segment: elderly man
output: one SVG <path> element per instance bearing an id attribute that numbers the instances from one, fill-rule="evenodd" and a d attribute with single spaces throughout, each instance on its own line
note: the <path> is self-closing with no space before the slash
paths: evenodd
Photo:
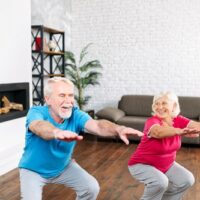
<path id="1" fill-rule="evenodd" d="M 20 173 L 21 198 L 24 200 L 42 200 L 42 194 L 43 186 L 49 183 L 62 184 L 75 190 L 77 196 L 76 200 L 95 200 L 99 192 L 99 185 L 96 179 L 71 159 L 74 148 L 77 140 L 81 140 L 84 138 L 78 134 L 84 130 L 92 134 L 104 136 L 110 136 L 114 135 L 118 136 L 127 144 L 129 143 L 127 137 L 128 134 L 135 134 L 139 136 L 143 136 L 143 133 L 134 129 L 117 125 L 105 120 L 94 120 L 86 113 L 74 106 L 74 86 L 72 82 L 65 78 L 57 78 L 59 77 L 49 79 L 44 89 L 45 99 L 47 105 L 43 106 L 33 106 L 28 113 L 26 123 L 26 141 L 23 155 L 19 163 Z"/>

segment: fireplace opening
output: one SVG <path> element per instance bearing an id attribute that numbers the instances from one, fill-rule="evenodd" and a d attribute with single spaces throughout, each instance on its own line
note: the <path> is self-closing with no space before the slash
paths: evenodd
<path id="1" fill-rule="evenodd" d="M 2 122 L 26 116 L 27 113 L 29 108 L 29 84 L 28 82 L 24 82 L 22 83 L 14 83 L 4 84 L 0 84 L 0 122 Z"/>

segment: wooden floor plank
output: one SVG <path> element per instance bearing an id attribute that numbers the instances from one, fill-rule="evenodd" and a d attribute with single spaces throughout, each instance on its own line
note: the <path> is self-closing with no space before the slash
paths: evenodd
<path id="1" fill-rule="evenodd" d="M 133 179 L 130 175 L 127 167 L 127 163 L 130 156 L 135 149 L 137 145 L 133 143 L 128 146 L 122 143 L 117 143 L 110 140 L 106 141 L 86 140 L 80 141 L 75 150 L 74 155 L 74 159 L 84 168 L 90 173 L 98 179 L 101 188 L 98 200 L 139 200 L 143 192 L 144 186 Z M 200 147 L 191 147 L 187 146 L 181 148 L 177 155 L 177 161 L 181 164 L 187 168 L 192 171 L 196 179 L 195 185 L 186 193 L 184 200 L 200 200 Z M 19 178 L 18 169 L 15 169 L 4 175 L 0 177 L 0 200 L 20 200 L 19 183 Z M 52 184 L 48 185 L 44 188 L 43 200 L 74 200 L 76 196 L 74 191 L 61 185 L 56 185 Z"/>

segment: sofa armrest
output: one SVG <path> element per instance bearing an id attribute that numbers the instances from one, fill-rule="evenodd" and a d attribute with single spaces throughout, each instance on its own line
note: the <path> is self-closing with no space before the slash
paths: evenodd
<path id="1" fill-rule="evenodd" d="M 106 107 L 106 108 L 99 110 L 95 115 L 100 119 L 105 119 L 109 120 L 113 122 L 115 122 L 122 117 L 126 115 L 125 114 L 122 110 L 115 108 L 110 107 Z"/>

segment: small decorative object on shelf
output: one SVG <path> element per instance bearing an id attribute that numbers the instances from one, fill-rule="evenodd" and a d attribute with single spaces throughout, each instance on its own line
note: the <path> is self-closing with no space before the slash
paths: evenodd
<path id="1" fill-rule="evenodd" d="M 51 51 L 55 51 L 57 46 L 55 42 L 56 41 L 50 40 L 48 44 L 49 50 Z"/>
<path id="2" fill-rule="evenodd" d="M 42 48 L 42 46 L 41 37 L 36 37 L 35 40 L 35 49 L 36 51 L 40 51 Z"/>

